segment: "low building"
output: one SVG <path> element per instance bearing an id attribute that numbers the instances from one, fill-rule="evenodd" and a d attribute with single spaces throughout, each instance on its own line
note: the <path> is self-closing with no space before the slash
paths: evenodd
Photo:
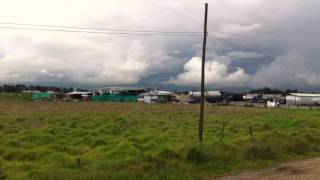
<path id="1" fill-rule="evenodd" d="M 96 95 L 92 96 L 92 101 L 97 102 L 137 102 L 137 96 L 133 95 L 129 95 L 115 94 L 104 94 L 100 95 Z"/>
<path id="2" fill-rule="evenodd" d="M 269 101 L 271 102 L 275 102 L 284 103 L 285 99 L 285 97 L 280 94 L 246 94 L 243 96 L 243 100 L 248 102 L 261 103 L 267 103 Z"/>
<path id="3" fill-rule="evenodd" d="M 222 95 L 223 94 L 219 91 L 207 91 L 205 94 L 205 98 L 207 102 L 213 103 L 220 102 Z"/>
<path id="4" fill-rule="evenodd" d="M 282 95 L 280 94 L 262 94 L 262 99 L 266 101 L 280 101 L 282 99 Z"/>
<path id="5" fill-rule="evenodd" d="M 147 93 L 151 91 L 155 91 L 155 88 L 135 87 L 103 87 L 99 88 L 96 88 L 91 90 L 93 93 L 94 94 L 92 98 L 93 101 L 106 102 L 137 102 L 138 96 L 137 98 L 138 95 L 143 93 Z"/>
<path id="6" fill-rule="evenodd" d="M 38 91 L 34 91 L 33 93 L 32 91 L 32 100 L 36 101 L 43 100 L 52 100 L 56 99 L 59 93 L 52 91 L 42 92 Z"/>
<path id="7" fill-rule="evenodd" d="M 102 87 L 100 88 L 95 88 L 91 90 L 94 94 L 95 95 L 109 94 L 116 95 L 132 95 L 136 96 L 142 93 L 146 93 L 151 91 L 155 91 L 157 89 L 155 88 L 136 87 Z"/>
<path id="8" fill-rule="evenodd" d="M 291 105 L 320 105 L 320 94 L 316 94 L 300 93 L 290 93 L 290 94 L 286 96 L 286 104 Z"/>
<path id="9" fill-rule="evenodd" d="M 205 100 L 208 102 L 213 103 L 220 102 L 222 97 L 222 93 L 219 91 L 205 91 Z M 199 91 L 190 91 L 189 94 L 189 101 L 187 102 L 192 103 L 196 103 L 200 102 L 201 96 L 201 92 Z"/>
<path id="10" fill-rule="evenodd" d="M 267 108 L 275 108 L 279 107 L 280 104 L 279 101 L 267 101 L 267 105 L 266 103 Z"/>
<path id="11" fill-rule="evenodd" d="M 176 101 L 176 97 L 175 96 L 172 92 L 166 91 L 151 91 L 153 92 L 142 93 L 137 96 L 137 100 L 138 102 L 153 103 L 162 103 L 166 104 L 167 103 L 172 103 Z"/>
<path id="12" fill-rule="evenodd" d="M 40 91 L 34 90 L 25 90 L 21 92 L 24 93 L 30 93 L 28 94 L 36 93 L 40 93 Z"/>
<path id="13" fill-rule="evenodd" d="M 91 98 L 93 94 L 92 92 L 81 92 L 75 91 L 73 92 L 67 93 L 66 96 L 67 100 L 83 100 L 87 101 L 91 100 Z"/>
<path id="14" fill-rule="evenodd" d="M 262 95 L 256 94 L 246 94 L 244 95 L 243 96 L 243 100 L 245 101 L 254 102 L 258 100 L 260 98 L 258 97 Z"/>

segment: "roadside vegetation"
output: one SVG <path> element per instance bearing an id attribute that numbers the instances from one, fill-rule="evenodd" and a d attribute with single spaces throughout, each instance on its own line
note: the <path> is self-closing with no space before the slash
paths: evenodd
<path id="1" fill-rule="evenodd" d="M 205 134 L 203 144 L 198 144 L 198 113 L 199 107 L 195 105 L 154 105 L 131 103 L 31 102 L 31 101 L 6 98 L 2 94 L 0 98 L 0 179 L 129 179 L 199 179 L 212 178 L 247 169 L 256 169 L 271 166 L 278 162 L 318 156 L 320 151 L 320 111 L 310 110 L 267 109 L 247 107 L 215 106 L 207 106 L 205 114 Z"/>
<path id="2" fill-rule="evenodd" d="M 31 98 L 31 94 L 25 93 L 19 93 L 21 92 L 14 93 L 0 92 L 0 102 L 17 101 L 31 101 L 32 97 Z"/>

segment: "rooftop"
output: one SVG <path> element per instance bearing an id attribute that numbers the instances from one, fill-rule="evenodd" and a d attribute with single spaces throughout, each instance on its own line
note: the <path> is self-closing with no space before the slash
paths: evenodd
<path id="1" fill-rule="evenodd" d="M 135 91 L 140 90 L 152 89 L 156 89 L 157 88 L 143 87 L 99 87 L 101 88 L 96 88 L 92 89 L 93 91 L 96 90 L 107 90 L 118 91 L 122 91 L 137 90 Z"/>
<path id="2" fill-rule="evenodd" d="M 92 92 L 79 92 L 75 91 L 73 92 L 67 93 L 67 95 L 83 95 L 92 94 Z"/>
<path id="3" fill-rule="evenodd" d="M 289 94 L 293 96 L 308 97 L 320 97 L 320 94 L 316 94 L 306 93 L 291 93 Z"/>

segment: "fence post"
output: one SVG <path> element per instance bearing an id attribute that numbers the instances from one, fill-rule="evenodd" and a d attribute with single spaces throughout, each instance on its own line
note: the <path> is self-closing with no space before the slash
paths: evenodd
<path id="1" fill-rule="evenodd" d="M 76 161 L 77 167 L 79 170 L 80 168 L 80 158 L 78 157 Z"/>
<path id="2" fill-rule="evenodd" d="M 252 125 L 249 125 L 249 133 L 252 138 L 253 136 L 253 130 Z"/>
<path id="3" fill-rule="evenodd" d="M 220 143 L 222 143 L 224 138 L 224 133 L 225 127 L 227 124 L 227 122 L 223 122 L 220 136 Z"/>

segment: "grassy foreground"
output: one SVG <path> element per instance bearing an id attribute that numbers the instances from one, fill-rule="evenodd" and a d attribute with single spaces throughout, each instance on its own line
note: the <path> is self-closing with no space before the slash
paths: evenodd
<path id="1" fill-rule="evenodd" d="M 320 151 L 320 111 L 314 110 L 290 110 L 284 109 L 274 110 L 240 107 L 206 107 L 205 120 L 205 136 L 203 145 L 198 144 L 197 128 L 198 124 L 198 106 L 192 105 L 164 105 L 130 104 L 45 102 L 11 101 L 1 99 L 0 104 L 0 178 L 17 179 L 201 179 L 212 178 L 244 169 L 254 169 L 268 166 L 280 161 L 309 157 L 318 155 Z M 250 133 L 250 125 L 252 130 L 252 137 Z M 80 165 L 76 162 L 80 159 Z"/>

